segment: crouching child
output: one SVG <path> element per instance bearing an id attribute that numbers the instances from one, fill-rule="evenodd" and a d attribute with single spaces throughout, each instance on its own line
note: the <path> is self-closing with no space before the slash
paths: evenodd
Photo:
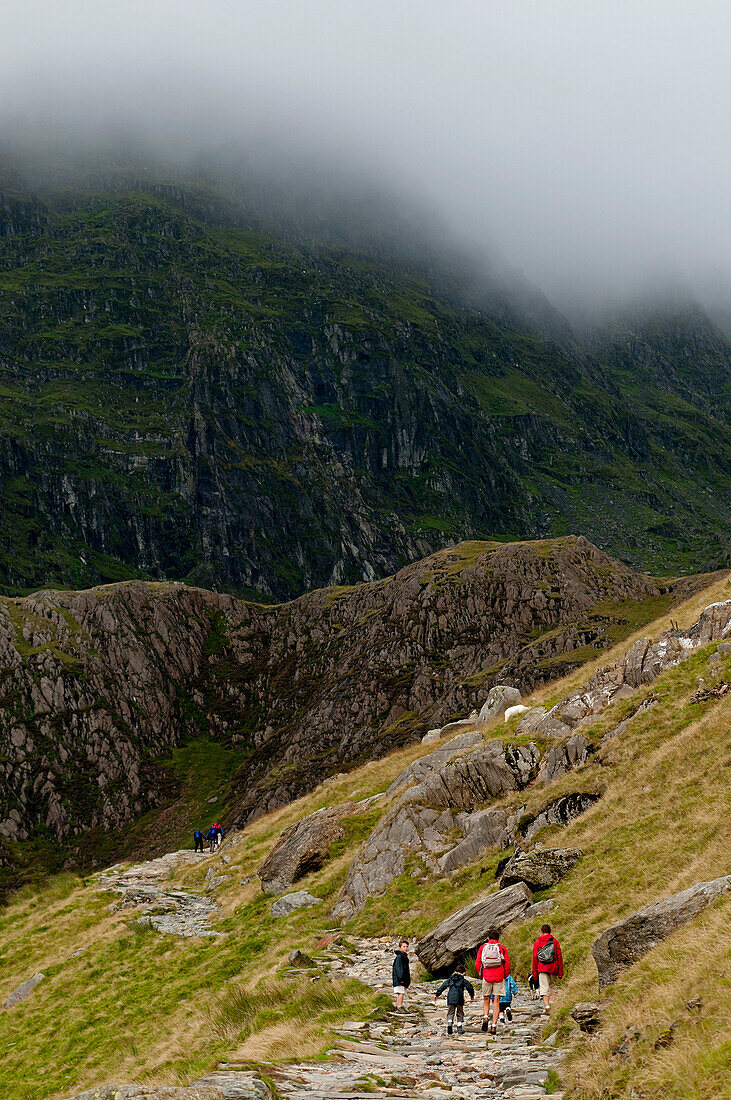
<path id="1" fill-rule="evenodd" d="M 445 980 L 436 992 L 434 997 L 435 1005 L 440 995 L 447 990 L 447 1034 L 452 1035 L 454 1019 L 456 1014 L 458 1034 L 462 1034 L 464 1030 L 464 1014 L 465 990 L 469 993 L 471 1000 L 474 1000 L 475 993 L 474 988 L 470 982 L 465 976 L 465 966 L 457 963 L 451 976 Z"/>

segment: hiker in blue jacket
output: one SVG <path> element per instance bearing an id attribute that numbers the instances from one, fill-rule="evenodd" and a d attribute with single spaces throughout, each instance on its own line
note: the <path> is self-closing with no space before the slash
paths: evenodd
<path id="1" fill-rule="evenodd" d="M 209 851 L 212 853 L 215 849 L 217 841 L 218 835 L 217 830 L 213 825 L 208 831 L 205 836 L 206 841 L 208 841 L 209 845 Z"/>
<path id="2" fill-rule="evenodd" d="M 195 852 L 201 851 L 201 854 L 204 850 L 204 837 L 202 832 L 199 828 L 194 831 L 194 848 Z"/>
<path id="3" fill-rule="evenodd" d="M 513 996 L 518 992 L 517 986 L 512 975 L 508 975 L 505 980 L 505 994 L 499 997 L 499 1021 L 504 1022 L 506 1018 L 510 1023 L 512 1020 L 512 1015 L 511 1004 Z M 489 1000 L 493 1001 L 494 993 Z"/>
<path id="4" fill-rule="evenodd" d="M 454 968 L 452 975 L 443 982 L 436 992 L 434 998 L 435 1004 L 442 993 L 447 989 L 447 1034 L 452 1035 L 455 1015 L 457 1019 L 457 1029 L 459 1034 L 463 1034 L 464 1028 L 464 1000 L 465 990 L 469 993 L 471 1000 L 474 1001 L 475 993 L 474 988 L 465 975 L 465 966 L 459 962 Z"/>

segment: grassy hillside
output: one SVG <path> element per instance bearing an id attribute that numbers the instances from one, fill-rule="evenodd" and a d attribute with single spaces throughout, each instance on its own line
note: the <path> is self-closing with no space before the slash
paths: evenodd
<path id="1" fill-rule="evenodd" d="M 324 904 L 273 922 L 257 880 L 248 881 L 281 829 L 316 808 L 381 792 L 406 763 L 428 750 L 418 744 L 329 782 L 296 803 L 256 821 L 220 855 L 174 876 L 176 882 L 203 892 L 205 872 L 212 866 L 232 876 L 215 891 L 222 913 L 213 926 L 225 939 L 181 940 L 140 928 L 129 911 L 108 912 L 110 896 L 97 893 L 94 880 L 58 875 L 42 892 L 26 888 L 0 916 L 2 997 L 39 969 L 47 976 L 26 1003 L 0 1015 L 0 1039 L 5 1053 L 0 1070 L 0 1093 L 9 1100 L 48 1100 L 65 1096 L 77 1086 L 111 1080 L 188 1081 L 220 1060 L 249 1062 L 310 1055 L 328 1047 L 328 1025 L 375 1008 L 376 997 L 357 983 L 312 983 L 277 974 L 294 945 L 309 950 L 331 922 L 327 915 L 356 847 L 385 805 L 377 802 L 369 814 L 351 819 L 328 864 L 298 884 L 324 899 Z M 730 832 L 728 767 L 731 700 L 692 704 L 690 698 L 716 646 L 710 646 L 645 689 L 660 700 L 583 768 L 527 795 L 536 810 L 564 789 L 602 792 L 601 800 L 564 830 L 547 830 L 539 840 L 582 847 L 584 858 L 550 894 L 558 902 L 550 920 L 564 947 L 567 975 L 552 1026 L 569 1033 L 571 1004 L 596 995 L 596 971 L 588 949 L 599 931 L 643 905 L 699 881 L 727 873 Z M 731 990 L 724 973 L 729 905 L 725 900 L 664 942 L 610 988 L 606 1027 L 598 1040 L 569 1037 L 572 1052 L 565 1073 L 570 1096 L 590 1098 L 631 1096 L 707 1100 L 723 1096 L 729 1060 Z M 498 851 L 446 881 L 405 875 L 343 930 L 376 935 L 425 933 L 437 920 L 493 886 Z M 682 628 L 691 624 L 710 601 L 731 598 L 731 580 L 727 575 L 671 613 Z M 524 977 L 539 920 L 505 933 L 519 975 Z M 587 667 L 534 694 L 530 702 L 555 702 L 588 676 Z M 627 700 L 614 704 L 587 733 L 594 743 L 631 708 Z M 625 1063 L 610 1054 L 630 1023 L 641 1031 Z M 676 1019 L 681 1020 L 671 1047 L 654 1049 L 655 1039 Z M 632 638 L 595 662 L 603 664 L 628 648 Z M 699 995 L 703 1003 L 699 1013 L 685 1010 L 684 1002 Z M 656 635 L 670 624 L 660 618 L 642 634 Z M 512 731 L 516 721 L 488 732 L 491 738 Z M 721 672 L 731 680 L 731 658 L 725 657 Z"/>

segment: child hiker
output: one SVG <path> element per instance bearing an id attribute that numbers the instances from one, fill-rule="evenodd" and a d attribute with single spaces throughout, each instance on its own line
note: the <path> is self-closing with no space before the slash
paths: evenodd
<path id="1" fill-rule="evenodd" d="M 464 1002 L 465 990 L 469 993 L 471 1000 L 474 1001 L 475 993 L 474 988 L 465 975 L 465 966 L 459 962 L 454 968 L 452 975 L 444 981 L 435 994 L 434 998 L 435 1004 L 442 993 L 447 989 L 447 1034 L 451 1035 L 453 1031 L 453 1023 L 456 1014 L 458 1034 L 464 1034 Z"/>
<path id="2" fill-rule="evenodd" d="M 505 1018 L 510 1022 L 512 1021 L 512 1015 L 511 1004 L 513 996 L 518 992 L 517 986 L 512 975 L 508 974 L 505 980 L 505 994 L 499 997 L 499 1018 L 500 1022 L 504 1022 Z M 491 1002 L 494 1000 L 495 994 L 491 994 Z"/>

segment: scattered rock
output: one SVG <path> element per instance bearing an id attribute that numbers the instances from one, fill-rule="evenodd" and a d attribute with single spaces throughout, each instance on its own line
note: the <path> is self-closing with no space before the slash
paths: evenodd
<path id="1" fill-rule="evenodd" d="M 522 696 L 517 688 L 505 685 L 497 685 L 490 689 L 486 700 L 479 713 L 477 721 L 478 727 L 482 727 L 503 717 L 508 708 L 521 703 Z"/>
<path id="2" fill-rule="evenodd" d="M 601 1015 L 606 1003 L 603 1001 L 595 1002 L 578 1002 L 570 1011 L 570 1015 L 578 1024 L 581 1031 L 588 1033 L 593 1033 L 597 1031 L 601 1024 Z"/>
<path id="3" fill-rule="evenodd" d="M 611 1051 L 612 1056 L 616 1057 L 621 1061 L 629 1061 L 630 1053 L 631 1044 L 642 1039 L 642 1033 L 633 1026 L 629 1026 L 626 1030 L 619 1045 Z"/>
<path id="4" fill-rule="evenodd" d="M 291 951 L 288 958 L 289 965 L 296 968 L 308 969 L 315 968 L 317 964 L 310 956 L 298 949 Z"/>
<path id="5" fill-rule="evenodd" d="M 677 928 L 688 922 L 717 898 L 731 891 L 731 874 L 708 882 L 699 883 L 685 890 L 645 907 L 623 921 L 603 932 L 594 943 L 592 951 L 597 967 L 600 991 L 610 984 L 622 970 L 632 965 Z"/>
<path id="6" fill-rule="evenodd" d="M 654 1050 L 656 1050 L 668 1047 L 674 1042 L 675 1037 L 675 1033 L 681 1024 L 681 1020 L 676 1020 L 667 1028 L 662 1030 L 656 1039 L 653 1045 Z"/>
<path id="7" fill-rule="evenodd" d="M 502 873 L 500 880 L 501 888 L 517 882 L 524 882 L 532 889 L 537 890 L 544 889 L 561 880 L 572 868 L 581 857 L 581 848 L 563 848 L 541 849 L 536 848 L 528 852 L 517 852 L 509 861 Z"/>
<path id="8" fill-rule="evenodd" d="M 365 808 L 363 804 L 350 802 L 316 811 L 285 829 L 281 834 L 257 872 L 265 894 L 277 894 L 289 888 L 299 879 L 323 866 L 328 857 L 330 846 L 343 836 L 342 818 L 360 813 Z"/>
<path id="9" fill-rule="evenodd" d="M 623 720 L 615 727 L 607 732 L 602 738 L 601 744 L 604 745 L 623 733 L 635 719 L 657 704 L 658 700 L 655 696 L 650 696 L 641 703 L 633 713 Z"/>
<path id="10" fill-rule="evenodd" d="M 521 917 L 532 901 L 532 893 L 524 883 L 520 883 L 483 897 L 448 917 L 429 933 L 417 944 L 416 953 L 423 965 L 434 974 L 450 968 L 457 959 L 464 957 L 478 948 L 491 924 L 501 928 Z"/>
<path id="11" fill-rule="evenodd" d="M 7 1010 L 27 1000 L 30 996 L 35 988 L 45 977 L 45 973 L 39 972 L 19 985 L 8 997 L 2 1006 L 2 1010 Z"/>
<path id="12" fill-rule="evenodd" d="M 201 1088 L 206 1087 L 218 1089 L 224 1100 L 269 1100 L 271 1093 L 267 1085 L 252 1074 L 236 1071 L 215 1072 L 194 1083 L 190 1088 Z"/>
<path id="13" fill-rule="evenodd" d="M 271 912 L 274 917 L 278 917 L 287 916 L 295 910 L 299 908 L 312 906 L 320 903 L 321 899 L 315 897 L 305 890 L 293 892 L 282 896 L 273 903 Z"/>

